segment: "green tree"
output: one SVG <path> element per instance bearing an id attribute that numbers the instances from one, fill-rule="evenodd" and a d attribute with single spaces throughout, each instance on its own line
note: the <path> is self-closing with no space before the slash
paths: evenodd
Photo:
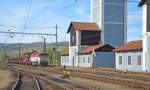
<path id="1" fill-rule="evenodd" d="M 61 52 L 57 50 L 54 48 L 49 48 L 48 47 L 47 52 L 49 56 L 49 57 L 50 62 L 49 60 L 50 64 L 51 65 L 55 66 L 60 65 L 60 60 Z"/>

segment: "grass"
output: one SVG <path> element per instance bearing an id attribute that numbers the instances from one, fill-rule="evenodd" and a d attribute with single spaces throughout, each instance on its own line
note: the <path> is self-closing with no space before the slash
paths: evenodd
<path id="1" fill-rule="evenodd" d="M 4 65 L 4 61 L 1 61 L 0 59 L 0 69 L 3 69 Z"/>
<path id="2" fill-rule="evenodd" d="M 1 74 L 0 73 L 0 90 L 3 90 L 1 88 L 4 88 L 10 85 L 11 81 L 12 82 L 16 80 L 12 77 L 12 72 L 3 70 L 0 70 Z"/>

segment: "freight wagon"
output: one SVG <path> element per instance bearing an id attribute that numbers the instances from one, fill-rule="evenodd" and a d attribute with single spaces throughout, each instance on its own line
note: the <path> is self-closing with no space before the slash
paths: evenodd
<path id="1" fill-rule="evenodd" d="M 49 57 L 47 53 L 41 53 L 36 51 L 32 51 L 32 52 L 27 53 L 23 55 L 19 58 L 13 58 L 8 60 L 8 63 L 17 64 L 32 65 L 33 65 L 48 66 L 49 64 Z"/>

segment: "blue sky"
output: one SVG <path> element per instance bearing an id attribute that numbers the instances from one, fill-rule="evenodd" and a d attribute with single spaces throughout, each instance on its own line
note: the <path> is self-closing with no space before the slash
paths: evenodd
<path id="1" fill-rule="evenodd" d="M 70 22 L 73 21 L 90 21 L 90 0 L 1 0 L 0 7 L 0 13 L 1 11 L 0 18 L 0 31 L 9 31 L 7 30 L 22 32 L 34 32 L 51 33 L 55 33 L 55 29 L 53 28 L 47 28 L 49 27 L 53 27 L 57 24 L 59 28 L 58 29 L 59 38 L 57 39 L 60 41 L 66 41 L 68 40 L 68 36 L 66 32 Z M 134 0 L 138 2 L 129 2 L 128 5 L 128 41 L 132 40 L 141 39 L 142 37 L 142 8 L 137 7 L 138 3 L 139 0 Z M 0 42 L 16 43 L 20 42 L 24 43 L 33 42 L 40 42 L 43 40 L 41 36 L 13 35 L 12 34 L 13 38 L 10 38 L 8 34 L 1 34 Z M 53 42 L 55 41 L 55 37 L 51 36 L 47 36 L 46 38 L 48 42 Z M 30 27 L 45 27 L 43 28 L 32 28 Z M 25 29 L 23 29 L 23 26 L 25 26 Z M 8 25 L 12 25 L 13 26 L 8 26 Z M 133 1 L 133 0 L 129 0 L 129 1 Z"/>

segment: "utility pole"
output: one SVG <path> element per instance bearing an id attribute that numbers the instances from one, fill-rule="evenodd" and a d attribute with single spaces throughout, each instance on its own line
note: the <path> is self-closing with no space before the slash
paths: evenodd
<path id="1" fill-rule="evenodd" d="M 4 34 L 17 35 L 37 35 L 40 36 L 38 35 L 43 36 L 55 36 L 56 38 L 55 52 L 56 56 L 58 55 L 57 50 L 57 48 L 58 44 L 57 46 L 58 40 L 58 33 L 57 35 L 58 31 L 57 33 L 58 28 L 57 23 L 55 27 L 49 27 L 52 28 L 56 29 L 56 32 L 54 33 L 38 33 L 24 32 L 10 32 L 10 30 L 8 31 L 0 31 L 0 34 Z M 44 47 L 43 48 L 45 53 L 46 49 L 46 39 L 44 39 Z M 21 47 L 19 42 L 19 58 L 21 55 Z M 57 57 L 55 57 L 56 63 L 58 61 Z M 54 61 L 54 60 L 53 59 L 53 61 Z M 53 62 L 53 64 L 54 64 L 54 63 Z"/>
<path id="2" fill-rule="evenodd" d="M 58 63 L 58 52 L 57 54 L 58 50 L 58 46 L 57 48 L 58 40 L 58 27 L 56 23 L 56 44 L 55 49 L 56 47 L 55 51 L 56 57 L 56 66 Z"/>
<path id="3" fill-rule="evenodd" d="M 6 51 L 7 47 L 7 41 L 5 41 L 4 45 L 5 43 L 4 55 L 5 69 L 7 66 L 7 58 L 6 60 L 7 56 L 7 51 L 6 53 L 7 49 Z"/>
<path id="4" fill-rule="evenodd" d="M 19 42 L 19 49 L 18 47 L 19 51 L 19 60 L 21 57 L 21 46 Z"/>
<path id="5" fill-rule="evenodd" d="M 58 27 L 56 23 L 56 49 L 57 49 L 58 37 Z"/>
<path id="6" fill-rule="evenodd" d="M 4 54 L 4 59 L 6 65 L 6 45 L 5 47 Z"/>
<path id="7" fill-rule="evenodd" d="M 46 52 L 46 38 L 44 36 L 44 47 L 43 48 L 45 54 Z"/>
<path id="8" fill-rule="evenodd" d="M 43 42 L 43 52 L 46 53 L 46 38 L 44 36 L 40 36 L 42 37 L 44 41 Z"/>

